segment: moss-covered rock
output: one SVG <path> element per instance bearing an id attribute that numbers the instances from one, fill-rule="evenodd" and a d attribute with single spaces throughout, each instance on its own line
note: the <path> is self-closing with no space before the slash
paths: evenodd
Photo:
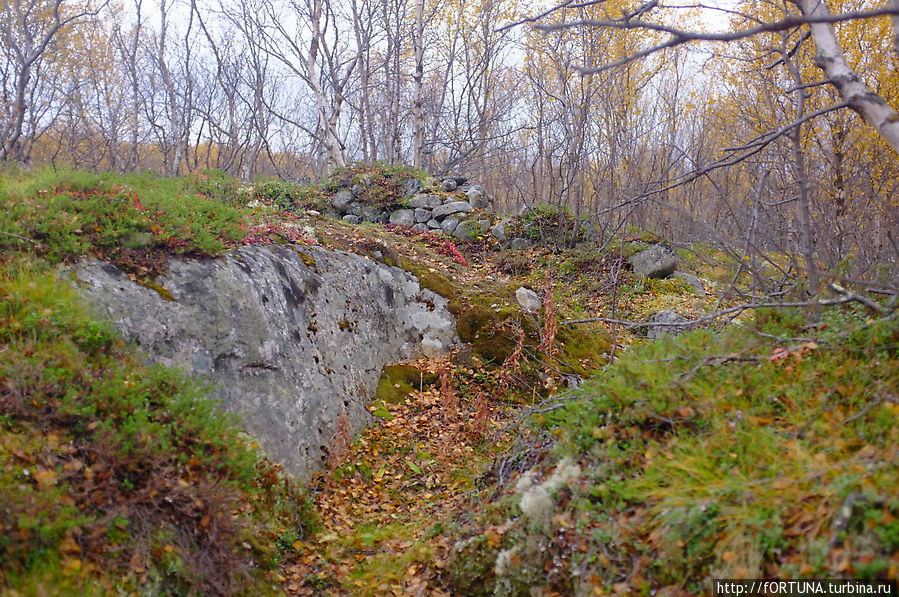
<path id="1" fill-rule="evenodd" d="M 383 368 L 382 374 L 377 388 L 376 401 L 381 401 L 391 404 L 401 403 L 410 392 L 432 386 L 437 382 L 438 378 L 436 374 L 423 371 L 412 365 L 399 364 L 395 365 L 388 365 Z"/>

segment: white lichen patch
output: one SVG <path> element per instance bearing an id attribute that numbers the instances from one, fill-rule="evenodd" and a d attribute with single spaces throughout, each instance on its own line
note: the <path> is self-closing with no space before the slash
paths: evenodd
<path id="1" fill-rule="evenodd" d="M 518 550 L 518 546 L 506 549 L 499 552 L 496 559 L 494 569 L 495 574 L 498 578 L 502 578 L 508 575 L 514 566 L 511 564 L 512 557 Z"/>
<path id="2" fill-rule="evenodd" d="M 550 531 L 555 503 L 553 494 L 581 474 L 581 469 L 567 457 L 560 461 L 552 475 L 542 483 L 533 485 L 534 472 L 529 471 L 522 475 L 516 485 L 516 491 L 521 494 L 519 506 L 523 514 L 544 532 Z"/>

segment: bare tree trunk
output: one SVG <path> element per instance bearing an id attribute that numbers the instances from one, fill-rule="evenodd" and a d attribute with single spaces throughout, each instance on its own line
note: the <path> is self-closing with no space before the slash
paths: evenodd
<path id="1" fill-rule="evenodd" d="M 855 111 L 870 125 L 874 128 L 893 150 L 899 153 L 899 113 L 887 104 L 884 99 L 869 88 L 849 65 L 836 36 L 833 24 L 827 22 L 809 23 L 813 41 L 817 49 L 816 64 L 825 74 L 844 100 Z M 826 18 L 832 15 L 823 0 L 797 0 L 803 15 Z M 891 0 L 891 6 L 899 5 L 899 0 Z M 899 17 L 894 15 L 893 19 L 894 27 Z"/>
<path id="2" fill-rule="evenodd" d="M 369 162 L 377 159 L 377 147 L 374 141 L 373 122 L 373 117 L 370 98 L 371 92 L 370 78 L 371 74 L 371 36 L 370 25 L 363 23 L 363 16 L 359 10 L 356 0 L 352 0 L 353 25 L 360 65 L 359 71 L 361 91 L 359 114 L 360 119 L 359 126 L 364 161 Z"/>
<path id="3" fill-rule="evenodd" d="M 317 60 L 322 38 L 321 24 L 322 10 L 322 0 L 315 0 L 311 17 L 312 33 L 312 38 L 306 64 L 307 72 L 307 80 L 315 96 L 318 110 L 319 122 L 322 131 L 325 150 L 327 154 L 329 168 L 343 167 L 345 163 L 334 125 L 336 125 L 336 119 L 329 118 L 327 99 L 320 83 L 317 65 Z"/>
<path id="4" fill-rule="evenodd" d="M 809 294 L 815 296 L 820 288 L 819 275 L 814 247 L 814 241 L 809 204 L 808 179 L 805 156 L 802 146 L 802 132 L 803 128 L 801 124 L 793 128 L 791 136 L 792 151 L 796 180 L 799 192 L 798 199 L 798 214 L 801 247 L 809 288 Z M 787 42 L 785 34 L 782 38 L 781 54 L 784 65 L 792 77 L 796 95 L 796 104 L 795 119 L 799 122 L 805 115 L 805 107 L 807 96 L 807 91 L 803 84 L 801 73 L 792 58 L 791 52 L 787 50 Z"/>
<path id="5" fill-rule="evenodd" d="M 413 163 L 416 168 L 422 168 L 422 157 L 424 128 L 423 115 L 423 100 L 424 42 L 423 38 L 424 30 L 423 18 L 424 8 L 424 0 L 416 0 L 414 49 L 415 69 L 413 78 L 414 82 L 413 122 L 414 138 L 413 144 L 414 148 Z"/>
<path id="6" fill-rule="evenodd" d="M 169 113 L 169 134 L 172 154 L 170 159 L 168 148 L 164 148 L 164 175 L 175 176 L 180 175 L 180 167 L 183 153 L 181 128 L 178 117 L 178 100 L 174 82 L 166 62 L 165 52 L 168 26 L 168 16 L 166 0 L 160 1 L 160 27 L 159 40 L 157 46 L 157 63 L 165 88 L 167 109 Z"/>

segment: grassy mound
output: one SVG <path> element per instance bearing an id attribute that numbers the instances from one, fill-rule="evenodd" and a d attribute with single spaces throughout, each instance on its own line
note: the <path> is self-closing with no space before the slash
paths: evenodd
<path id="1" fill-rule="evenodd" d="M 149 174 L 120 174 L 46 170 L 37 172 L 0 176 L 0 206 L 7 215 L 0 220 L 0 249 L 16 251 L 32 251 L 52 264 L 88 254 L 113 263 L 127 271 L 142 275 L 154 275 L 164 271 L 167 260 L 173 256 L 211 257 L 235 246 L 279 242 L 300 242 L 304 240 L 293 211 L 306 200 L 301 187 L 263 180 L 256 186 L 244 186 L 236 180 L 214 171 L 169 179 Z"/>
<path id="2" fill-rule="evenodd" d="M 530 587 L 543 585 L 566 594 L 585 589 L 629 593 L 657 590 L 705 592 L 707 578 L 804 577 L 895 577 L 899 568 L 899 428 L 895 423 L 899 407 L 899 321 L 896 316 L 872 322 L 849 307 L 828 313 L 828 324 L 815 340 L 786 341 L 775 347 L 767 339 L 733 330 L 718 334 L 702 331 L 642 346 L 629 352 L 572 399 L 544 409 L 533 430 L 534 436 L 556 438 L 554 465 L 525 474 L 463 534 L 456 551 L 456 585 L 471 594 L 526 594 Z M 767 333 L 796 336 L 792 318 L 764 312 L 756 321 Z M 521 452 L 508 461 L 526 459 Z"/>
<path id="3" fill-rule="evenodd" d="M 107 325 L 87 317 L 67 283 L 58 281 L 43 264 L 19 257 L 5 264 L 0 275 L 0 458 L 0 586 L 31 594 L 66 594 L 145 590 L 166 594 L 256 594 L 272 592 L 268 573 L 280 560 L 278 538 L 288 533 L 299 538 L 307 524 L 303 498 L 289 487 L 276 466 L 264 460 L 233 423 L 204 398 L 205 390 L 170 368 L 144 366 Z"/>

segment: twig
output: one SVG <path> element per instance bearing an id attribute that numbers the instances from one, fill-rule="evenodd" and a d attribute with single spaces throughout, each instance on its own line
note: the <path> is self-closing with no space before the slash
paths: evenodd
<path id="1" fill-rule="evenodd" d="M 886 315 L 889 311 L 884 307 L 868 298 L 846 289 L 834 282 L 830 282 L 828 285 L 832 290 L 843 297 L 842 299 L 832 299 L 820 300 L 819 304 L 827 306 L 836 304 L 840 304 L 852 301 L 858 302 L 881 316 Z"/>
<path id="2" fill-rule="evenodd" d="M 699 318 L 678 323 L 670 322 L 638 322 L 600 317 L 588 318 L 576 320 L 562 321 L 559 325 L 570 325 L 597 322 L 609 323 L 623 326 L 627 329 L 650 327 L 693 327 L 731 315 L 735 315 L 751 309 L 768 308 L 802 308 L 814 305 L 831 306 L 843 304 L 854 301 L 859 302 L 881 315 L 888 315 L 891 311 L 879 304 L 853 292 L 849 291 L 834 283 L 830 283 L 830 287 L 842 297 L 837 298 L 790 302 L 764 302 L 734 306 L 723 310 L 717 311 Z"/>
<path id="3" fill-rule="evenodd" d="M 0 231 L 0 234 L 7 235 L 26 242 L 29 242 L 35 245 L 39 245 L 41 244 L 37 241 L 8 232 L 4 231 Z"/>

